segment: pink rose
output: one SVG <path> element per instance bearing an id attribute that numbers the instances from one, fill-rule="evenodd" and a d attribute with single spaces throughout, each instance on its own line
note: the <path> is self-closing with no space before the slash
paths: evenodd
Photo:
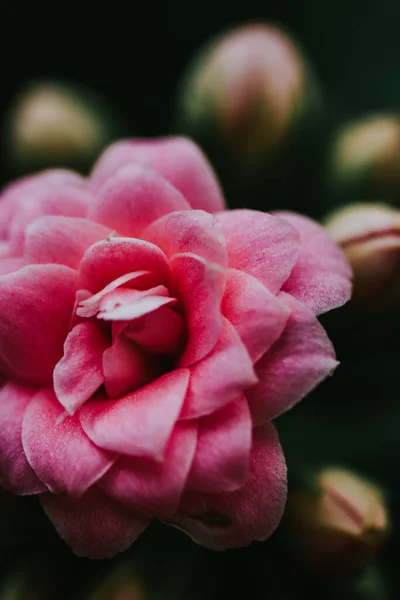
<path id="1" fill-rule="evenodd" d="M 315 315 L 343 304 L 350 295 L 350 270 L 340 250 L 319 225 L 294 214 L 271 215 L 249 210 L 224 211 L 223 197 L 214 175 L 201 152 L 193 143 L 182 138 L 153 141 L 122 141 L 106 150 L 88 180 L 67 171 L 50 171 L 21 180 L 5 190 L 0 205 L 0 373 L 4 382 L 0 392 L 0 474 L 3 485 L 18 494 L 36 494 L 59 533 L 80 556 L 108 557 L 128 547 L 155 517 L 186 530 L 200 543 L 216 550 L 239 546 L 270 536 L 281 518 L 286 496 L 286 471 L 284 458 L 272 420 L 303 397 L 337 365 L 332 345 Z"/>

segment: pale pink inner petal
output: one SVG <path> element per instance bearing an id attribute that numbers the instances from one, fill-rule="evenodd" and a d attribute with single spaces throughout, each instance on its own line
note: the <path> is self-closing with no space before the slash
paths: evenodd
<path id="1" fill-rule="evenodd" d="M 24 415 L 22 430 L 22 442 L 28 461 L 40 479 L 46 484 L 50 491 L 57 494 L 66 493 L 75 497 L 80 497 L 108 470 L 115 460 L 115 456 L 99 448 L 88 439 L 80 424 L 78 416 L 69 416 L 60 404 L 51 390 L 42 390 L 36 394 L 29 404 Z"/>
<path id="2" fill-rule="evenodd" d="M 136 513 L 144 516 L 164 518 L 171 516 L 176 510 L 186 483 L 196 446 L 197 422 L 188 422 L 177 424 L 172 433 L 163 462 L 159 463 L 146 459 L 122 458 L 102 480 L 100 486 L 105 492 L 131 509 Z"/>
<path id="3" fill-rule="evenodd" d="M 325 331 L 318 321 L 311 308 L 282 291 L 277 297 L 291 309 L 291 314 L 281 337 L 261 359 L 256 365 L 256 372 L 260 382 L 246 392 L 253 420 L 258 425 L 274 418 L 286 411 L 307 394 L 338 365 L 332 345 Z"/>
<path id="4" fill-rule="evenodd" d="M 252 421 L 246 398 L 243 396 L 239 399 L 232 402 L 218 411 L 200 420 L 197 446 L 188 483 L 188 488 L 213 493 L 233 491 L 241 487 L 245 484 L 248 475 L 252 434 Z"/>
<path id="5" fill-rule="evenodd" d="M 40 497 L 43 508 L 55 527 L 60 536 L 71 546 L 75 554 L 79 556 L 99 559 L 112 557 L 119 552 L 126 550 L 138 537 L 148 525 L 148 521 L 137 517 L 129 510 L 96 488 L 91 488 L 83 497 L 78 500 L 65 496 L 57 496 L 53 494 L 44 494 Z"/>
<path id="6" fill-rule="evenodd" d="M 54 390 L 59 401 L 69 414 L 73 414 L 79 408 L 97 391 L 104 381 L 102 364 L 104 351 L 109 347 L 109 340 L 98 325 L 90 322 L 85 322 L 75 326 L 69 334 L 64 345 L 64 355 L 54 368 Z"/>
<path id="7" fill-rule="evenodd" d="M 176 304 L 176 299 L 169 297 L 169 293 L 165 286 L 158 286 L 149 290 L 141 291 L 122 288 L 117 289 L 105 295 L 99 303 L 99 312 L 97 317 L 106 321 L 113 320 L 128 321 L 136 319 L 154 311 L 167 304 Z"/>
<path id="8" fill-rule="evenodd" d="M 80 410 L 80 415 L 82 426 L 87 434 L 98 446 L 124 454 L 141 457 L 147 457 L 155 460 L 162 461 L 166 446 L 182 407 L 186 393 L 190 372 L 186 369 L 177 369 L 160 377 L 151 383 L 128 395 L 116 401 L 104 399 L 89 402 Z"/>

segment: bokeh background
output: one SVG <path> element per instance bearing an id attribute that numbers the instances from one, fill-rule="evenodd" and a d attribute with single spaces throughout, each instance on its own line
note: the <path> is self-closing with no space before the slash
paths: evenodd
<path id="1" fill-rule="evenodd" d="M 100 96 L 99 102 L 112 122 L 110 137 L 159 136 L 182 131 L 176 121 L 178 85 L 193 56 L 212 37 L 232 27 L 256 21 L 272 22 L 294 37 L 312 67 L 321 91 L 322 113 L 310 121 L 295 150 L 302 159 L 280 164 L 279 173 L 267 171 L 261 185 L 247 186 L 243 200 L 238 186 L 231 190 L 223 166 L 220 173 L 229 204 L 266 210 L 292 208 L 319 219 L 342 204 L 365 200 L 365 189 L 353 189 L 351 198 L 332 194 L 324 179 L 324 160 L 333 136 L 344 122 L 373 114 L 400 114 L 400 4 L 394 0 L 290 0 L 232 3 L 207 0 L 191 3 L 181 0 L 158 3 L 111 3 L 89 6 L 84 3 L 23 3 L 4 0 L 0 7 L 2 72 L 0 101 L 1 137 L 0 183 L 1 187 L 21 170 L 9 156 L 8 119 L 19 93 L 32 81 L 46 79 L 85 86 Z M 377 553 L 349 574 L 340 567 L 328 574 L 303 567 L 290 541 L 296 535 L 278 533 L 267 543 L 218 555 L 197 547 L 181 534 L 155 525 L 129 552 L 108 562 L 77 559 L 57 537 L 33 500 L 0 496 L 0 598 L 6 600 L 60 598 L 113 598 L 120 600 L 136 598 L 188 599 L 238 597 L 279 599 L 320 598 L 396 599 L 400 583 L 398 570 L 400 498 L 400 409 L 399 400 L 400 331 L 399 306 L 372 313 L 352 304 L 322 319 L 342 362 L 335 375 L 277 423 L 288 462 L 290 490 L 307 487 L 310 475 L 330 465 L 347 468 L 374 482 L 382 491 L 390 521 L 390 534 Z M 399 193 L 378 190 L 369 194 L 368 201 L 398 203 Z M 357 544 L 350 554 L 361 552 Z"/>

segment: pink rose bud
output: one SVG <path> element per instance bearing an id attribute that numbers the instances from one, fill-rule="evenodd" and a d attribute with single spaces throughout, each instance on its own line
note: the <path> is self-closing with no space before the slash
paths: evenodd
<path id="1" fill-rule="evenodd" d="M 399 302 L 400 298 L 400 212 L 392 207 L 381 204 L 375 204 L 359 203 L 343 208 L 332 214 L 326 221 L 326 226 L 330 234 L 340 245 L 345 253 L 354 272 L 354 290 L 352 298 L 353 302 L 370 310 L 383 310 L 389 308 Z"/>
<path id="2" fill-rule="evenodd" d="M 308 110 L 311 104 L 315 107 L 318 95 L 310 70 L 296 44 L 280 29 L 272 25 L 257 23 L 241 27 L 221 35 L 207 46 L 193 62 L 184 81 L 181 92 L 180 118 L 185 130 L 196 137 L 208 137 L 218 143 L 230 158 L 235 158 L 245 168 L 271 157 Z"/>
<path id="3" fill-rule="evenodd" d="M 36 168 L 47 168 L 53 166 L 71 166 L 88 167 L 96 155 L 111 138 L 113 125 L 100 99 L 93 92 L 81 87 L 49 81 L 34 83 L 22 91 L 10 108 L 5 125 L 5 154 L 12 169 L 23 173 Z"/>
<path id="4" fill-rule="evenodd" d="M 328 184 L 336 195 L 350 199 L 355 197 L 374 198 L 389 194 L 398 196 L 400 191 L 400 116 L 394 115 L 377 115 L 364 118 L 348 124 L 340 129 L 334 138 L 329 156 L 328 167 Z"/>
<path id="5" fill-rule="evenodd" d="M 115 143 L 102 154 L 88 179 L 66 170 L 46 171 L 11 184 L 0 197 L 0 371 L 6 381 L 0 389 L 0 483 L 17 494 L 37 494 L 50 520 L 76 553 L 97 558 L 111 556 L 129 547 L 155 518 L 186 530 L 198 543 L 219 550 L 246 545 L 270 536 L 280 521 L 286 498 L 286 466 L 274 419 L 295 404 L 338 366 L 333 346 L 316 316 L 345 303 L 350 297 L 350 269 L 342 252 L 321 225 L 293 213 L 268 214 L 250 210 L 227 211 L 218 181 L 201 150 L 186 138 L 170 138 L 154 140 L 128 140 Z"/>
<path id="6" fill-rule="evenodd" d="M 315 478 L 312 487 L 293 490 L 288 498 L 286 517 L 286 533 L 293 550 L 308 567 L 320 571 L 335 573 L 347 573 L 357 570 L 369 562 L 387 537 L 389 528 L 387 511 L 383 495 L 377 487 L 348 471 L 338 468 L 323 469 Z"/>

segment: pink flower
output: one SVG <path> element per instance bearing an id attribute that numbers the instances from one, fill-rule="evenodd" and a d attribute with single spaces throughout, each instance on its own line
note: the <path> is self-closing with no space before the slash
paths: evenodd
<path id="1" fill-rule="evenodd" d="M 0 204 L 1 241 L 0 280 L 0 371 L 4 384 L 0 391 L 0 474 L 3 485 L 18 494 L 36 494 L 59 533 L 79 555 L 95 557 L 111 556 L 129 546 L 155 517 L 188 531 L 198 542 L 216 550 L 239 546 L 270 536 L 281 518 L 286 496 L 286 465 L 272 420 L 292 406 L 337 366 L 331 343 L 314 315 L 343 304 L 349 298 L 349 268 L 340 250 L 321 227 L 304 217 L 291 214 L 271 215 L 249 210 L 225 211 L 219 186 L 201 151 L 187 139 L 117 142 L 104 153 L 88 180 L 65 171 L 50 171 L 22 180 L 7 188 Z"/>

